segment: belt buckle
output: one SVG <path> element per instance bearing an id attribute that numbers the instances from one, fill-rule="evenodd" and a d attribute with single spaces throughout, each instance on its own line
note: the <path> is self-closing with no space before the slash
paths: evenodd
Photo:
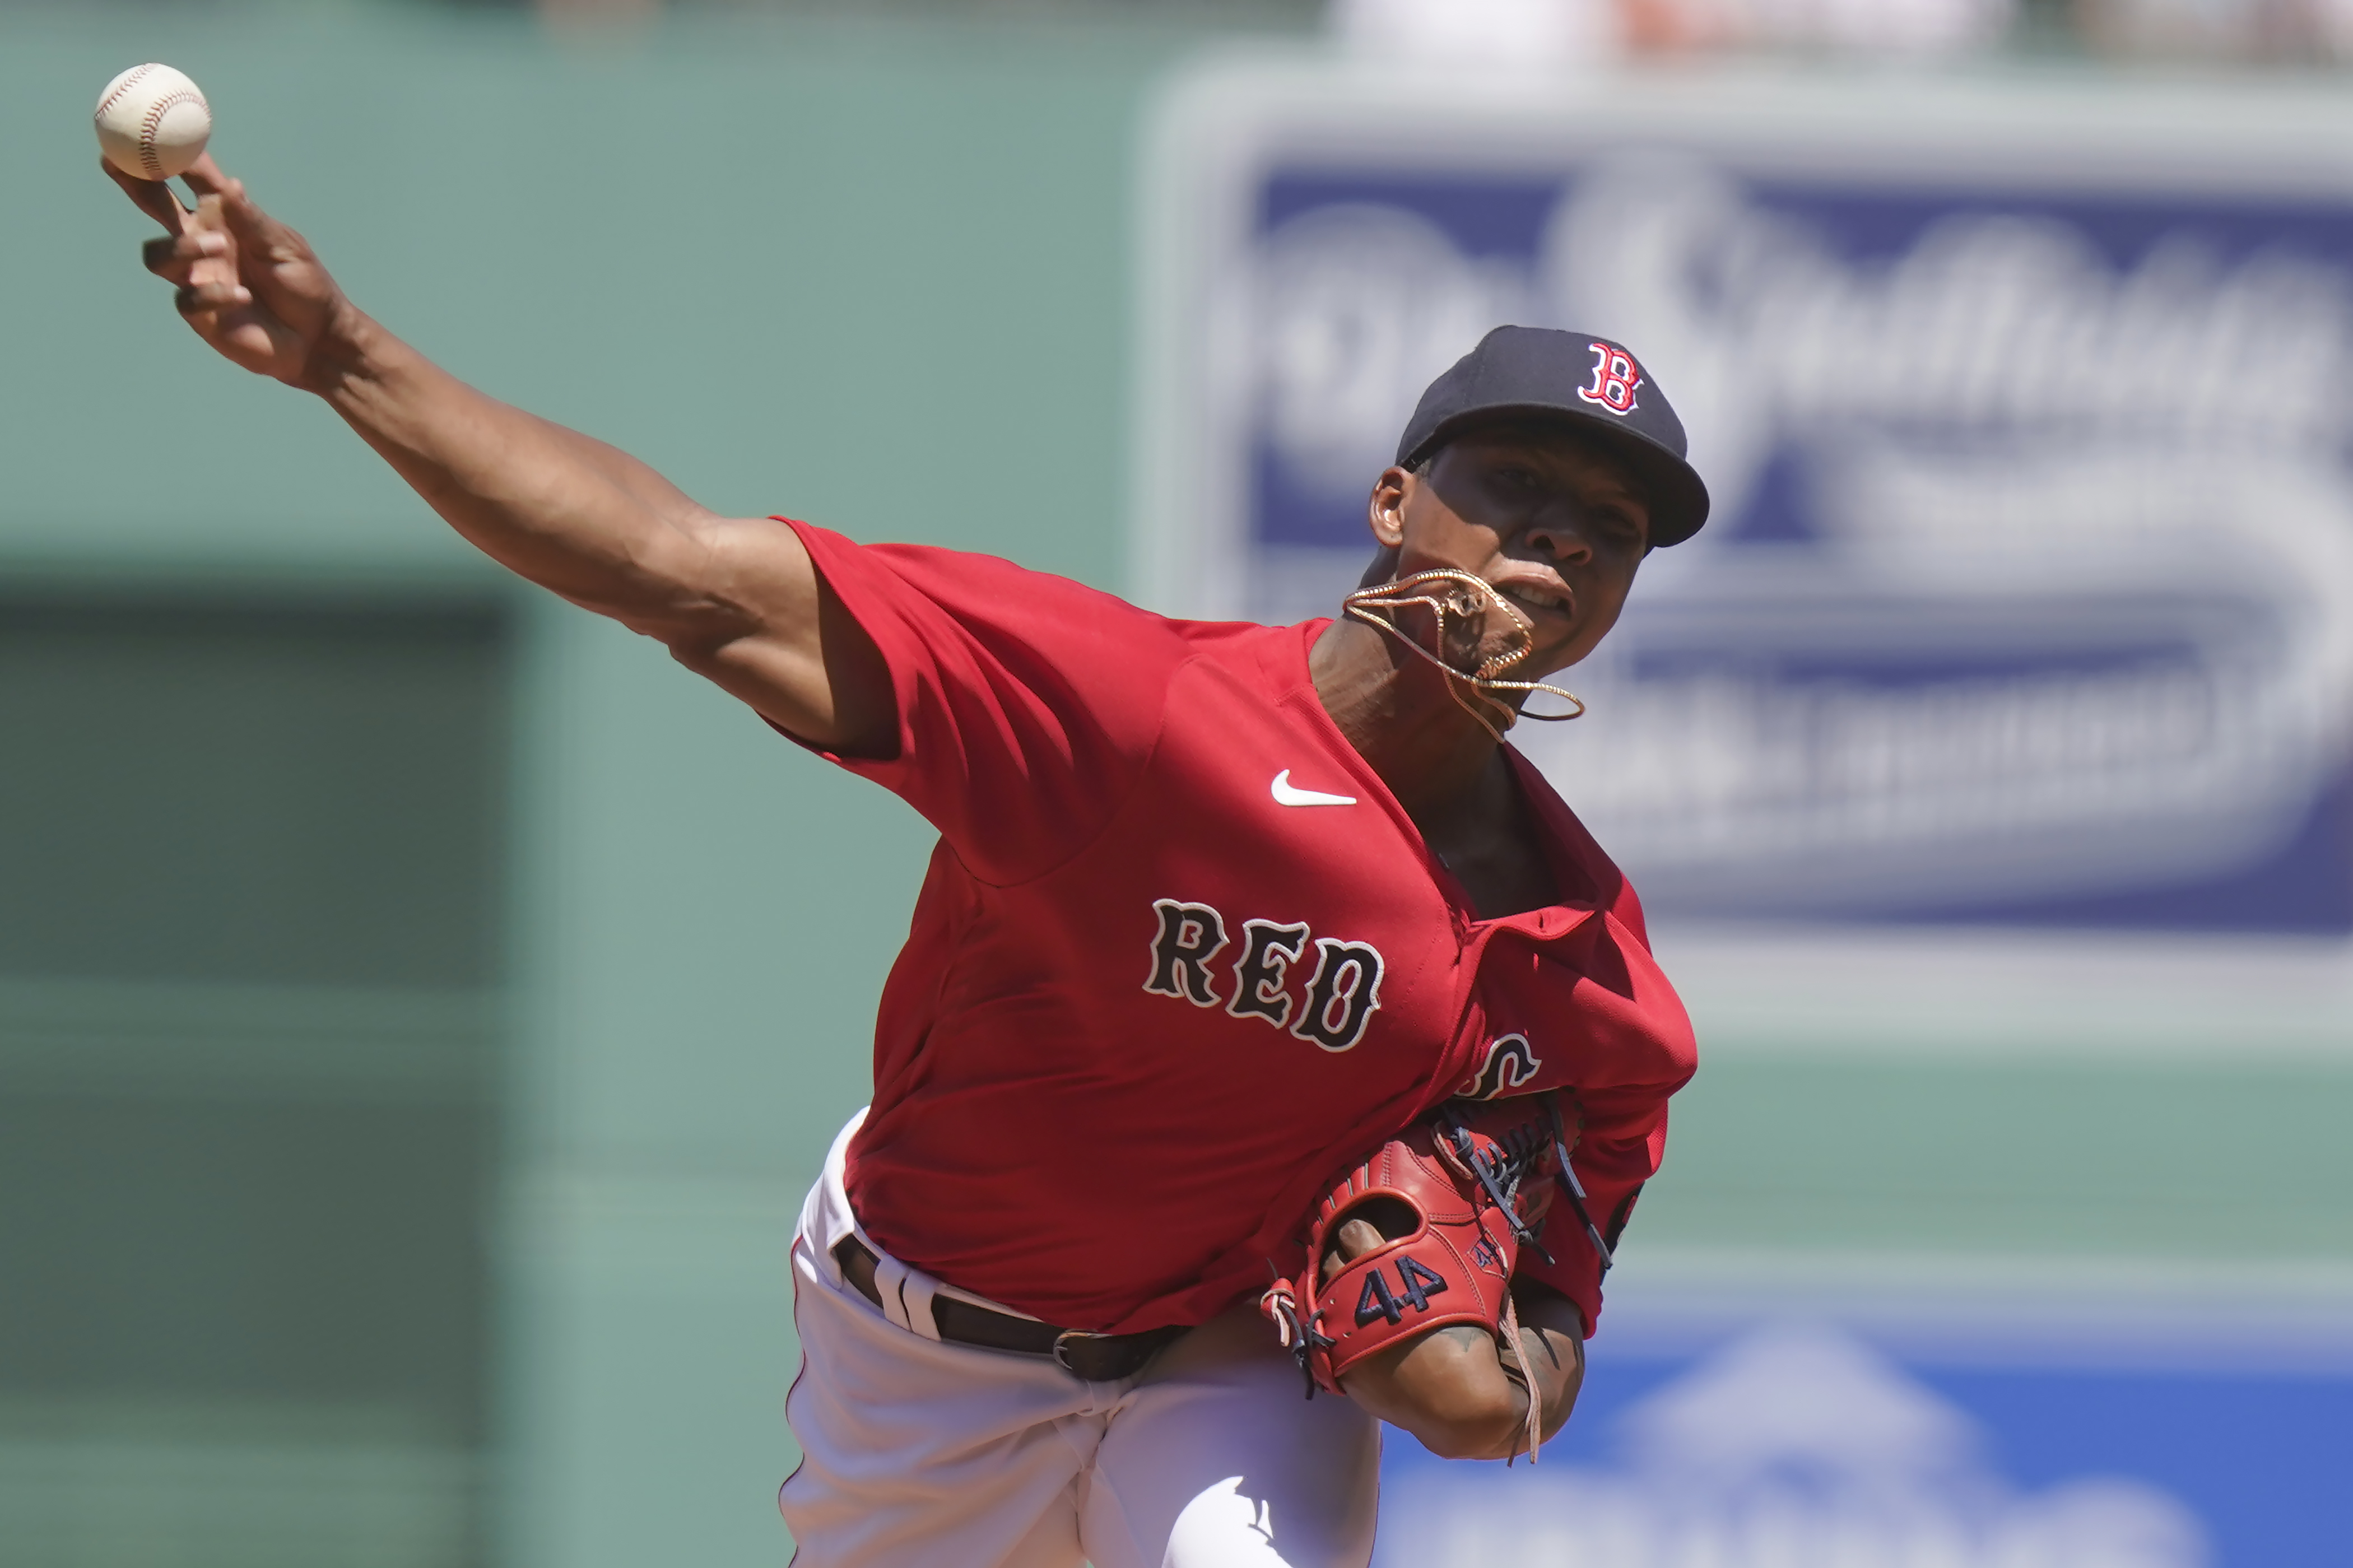
<path id="1" fill-rule="evenodd" d="M 1087 1373 L 1072 1363 L 1070 1356 L 1070 1347 L 1073 1342 L 1082 1343 L 1113 1339 L 1117 1336 L 1086 1331 L 1066 1330 L 1058 1334 L 1051 1347 L 1051 1357 L 1062 1367 L 1076 1376 L 1086 1377 Z"/>

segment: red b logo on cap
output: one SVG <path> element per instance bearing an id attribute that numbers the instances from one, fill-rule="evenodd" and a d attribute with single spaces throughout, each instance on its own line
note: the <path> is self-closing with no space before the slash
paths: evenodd
<path id="1" fill-rule="evenodd" d="M 1643 379 L 1637 366 L 1628 354 L 1605 342 L 1594 342 L 1588 346 L 1596 353 L 1593 385 L 1578 389 L 1579 399 L 1602 405 L 1621 417 L 1636 407 L 1636 392 Z"/>

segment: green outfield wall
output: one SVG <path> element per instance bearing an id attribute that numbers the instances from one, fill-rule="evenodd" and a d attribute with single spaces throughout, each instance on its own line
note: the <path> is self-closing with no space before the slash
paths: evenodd
<path id="1" fill-rule="evenodd" d="M 501 580 L 451 537 L 321 405 L 219 364 L 183 330 L 135 254 L 147 226 L 100 176 L 84 116 L 114 70 L 153 58 L 187 68 L 215 104 L 217 156 L 314 243 L 361 304 L 470 381 L 637 452 L 712 507 L 997 552 L 1113 588 L 1124 582 L 1134 142 L 1154 85 L 1195 43 L 1180 34 L 711 20 L 618 35 L 552 38 L 521 18 L 396 13 L 0 12 L 0 121 L 10 148 L 9 336 L 0 388 L 0 596 L 21 616 L 98 604 L 117 620 L 254 602 L 278 616 L 458 617 L 494 741 L 445 753 L 498 801 L 490 829 L 466 799 L 246 790 L 268 757 L 237 752 L 202 821 L 301 820 L 342 843 L 393 805 L 468 844 L 492 919 L 459 957 L 371 970 L 270 937 L 272 961 L 171 959 L 272 887 L 204 869 L 187 912 L 110 948 L 105 921 L 65 960 L 27 938 L 0 955 L 0 1109 L 41 1127 L 114 1126 L 136 1168 L 103 1204 L 71 1147 L 28 1164 L 0 1201 L 67 1234 L 46 1257 L 116 1256 L 116 1291 L 160 1302 L 210 1290 L 223 1304 L 181 1356 L 206 1375 L 143 1377 L 96 1337 L 79 1381 L 25 1373 L 48 1352 L 1 1318 L 0 1537 L 44 1543 L 21 1563 L 627 1565 L 784 1563 L 773 1489 L 795 1460 L 780 1406 L 795 1364 L 785 1254 L 791 1218 L 830 1133 L 866 1092 L 871 1004 L 904 925 L 931 835 L 907 809 L 807 757 L 639 638 Z M 2353 1263 L 2353 1042 L 2273 1051 L 2260 1037 L 2145 1059 L 2126 1045 L 1820 1042 L 1704 1008 L 1702 1068 L 1626 1258 L 1935 1260 L 1945 1268 L 2084 1264 L 2339 1278 Z M 249 1331 L 327 1259 L 263 1225 L 204 1248 L 109 1226 L 186 1174 L 159 1127 L 216 1131 L 259 1103 L 352 1151 L 384 1146 L 343 1176 L 354 1196 L 300 1222 L 391 1240 L 414 1204 L 473 1205 L 472 1251 L 415 1253 L 442 1281 L 417 1355 L 474 1359 L 432 1399 L 332 1370 L 375 1331 L 325 1299 L 312 1372 L 240 1379 Z M 106 734 L 88 766 L 135 782 L 153 755 L 138 682 L 82 684 L 66 639 L 0 668 Z M 57 790 L 0 829 L 24 844 L 171 829 L 180 769 L 142 794 Z M 251 1505 L 126 1523 L 117 1480 L 133 1472 Z M 406 910 L 393 854 L 317 897 Z M 322 662 L 305 713 L 375 700 Z M 232 714 L 253 679 L 230 660 L 206 698 Z M 89 1283 L 16 1278 L 6 1290 L 44 1300 Z M 173 742 L 214 757 L 228 721 Z M 223 647 L 224 623 L 189 624 L 190 648 Z"/>

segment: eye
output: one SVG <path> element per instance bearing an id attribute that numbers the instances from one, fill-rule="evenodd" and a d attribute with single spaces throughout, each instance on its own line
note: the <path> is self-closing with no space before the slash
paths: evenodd
<path id="1" fill-rule="evenodd" d="M 1614 542 L 1628 542 L 1639 541 L 1642 534 L 1642 527 L 1640 521 L 1630 514 L 1614 508 L 1603 508 L 1588 514 L 1590 523 L 1597 533 Z"/>

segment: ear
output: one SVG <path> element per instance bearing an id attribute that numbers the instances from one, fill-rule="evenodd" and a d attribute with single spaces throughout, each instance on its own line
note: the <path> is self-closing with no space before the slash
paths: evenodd
<path id="1" fill-rule="evenodd" d="M 1374 485 L 1368 503 L 1368 525 L 1377 541 L 1385 549 L 1395 550 L 1402 544 L 1405 531 L 1404 510 L 1409 499 L 1421 481 L 1407 469 L 1393 466 L 1384 470 Z"/>

